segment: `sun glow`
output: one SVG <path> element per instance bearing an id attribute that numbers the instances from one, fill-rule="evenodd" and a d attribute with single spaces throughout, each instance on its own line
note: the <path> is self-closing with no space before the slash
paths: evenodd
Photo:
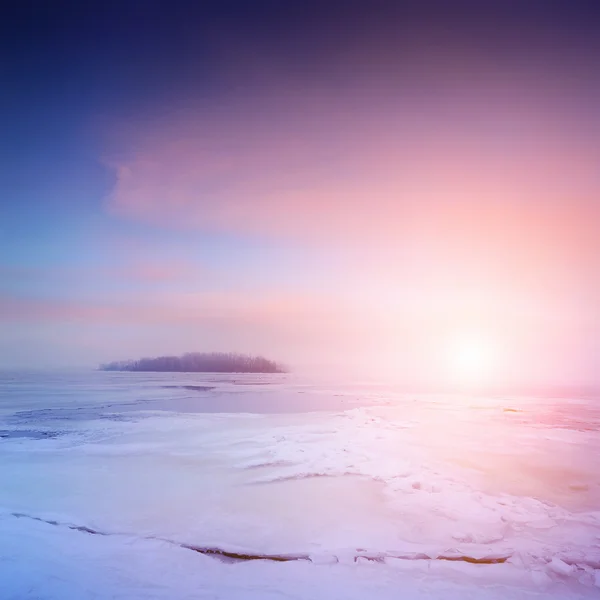
<path id="1" fill-rule="evenodd" d="M 477 384 L 484 383 L 489 380 L 493 365 L 493 353 L 491 344 L 486 340 L 477 336 L 462 336 L 454 339 L 449 345 L 447 355 L 450 375 L 455 382 L 467 384 Z"/>

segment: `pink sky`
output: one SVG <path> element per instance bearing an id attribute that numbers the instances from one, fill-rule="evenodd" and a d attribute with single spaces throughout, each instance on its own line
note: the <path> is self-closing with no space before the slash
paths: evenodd
<path id="1" fill-rule="evenodd" d="M 317 285 L 298 292 L 297 311 L 305 316 L 309 328 L 284 341 L 291 315 L 266 310 L 274 330 L 281 328 L 281 349 L 300 362 L 320 361 L 320 348 L 344 360 L 393 368 L 396 361 L 425 376 L 447 338 L 472 330 L 498 348 L 497 377 L 543 378 L 553 373 L 560 379 L 589 377 L 591 356 L 598 350 L 600 265 L 600 193 L 598 123 L 593 114 L 576 112 L 577 94 L 560 68 L 541 78 L 524 69 L 501 75 L 463 66 L 456 82 L 443 82 L 443 102 L 421 97 L 419 88 L 389 88 L 374 80 L 370 96 L 360 85 L 337 91 L 269 85 L 214 111 L 185 110 L 150 127 L 143 124 L 121 135 L 132 149 L 130 156 L 114 164 L 118 181 L 106 205 L 113 216 L 183 231 L 218 231 L 315 247 L 326 262 L 336 257 L 331 287 L 320 291 Z M 370 110 L 373 103 L 385 107 L 380 111 Z"/>
<path id="2" fill-rule="evenodd" d="M 84 245 L 97 263 L 27 273 L 31 281 L 45 278 L 70 288 L 71 297 L 59 297 L 58 285 L 43 297 L 0 296 L 3 315 L 12 323 L 5 339 L 17 335 L 18 322 L 51 329 L 64 322 L 71 335 L 94 341 L 82 355 L 91 361 L 194 350 L 236 350 L 264 353 L 300 367 L 331 366 L 397 372 L 420 381 L 444 378 L 446 347 L 463 335 L 480 337 L 494 350 L 494 377 L 497 382 L 543 381 L 600 383 L 594 364 L 600 351 L 600 118 L 594 102 L 600 83 L 594 61 L 571 40 L 520 35 L 509 52 L 479 52 L 460 36 L 443 37 L 444 27 L 419 30 L 400 42 L 381 22 L 375 34 L 314 38 L 322 63 L 282 60 L 271 40 L 219 37 L 213 48 L 220 84 L 218 96 L 182 88 L 150 118 L 142 113 L 119 119 L 96 114 L 87 125 L 100 150 L 98 159 L 114 178 L 102 199 L 102 216 Z M 131 327 L 131 337 L 98 332 L 112 327 Z M 25 276 L 9 269 L 5 277 L 15 280 Z"/>

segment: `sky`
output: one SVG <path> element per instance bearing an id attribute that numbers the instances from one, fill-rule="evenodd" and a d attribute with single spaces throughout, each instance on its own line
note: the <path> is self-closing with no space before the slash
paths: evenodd
<path id="1" fill-rule="evenodd" d="M 0 366 L 93 366 L 103 361 L 191 351 L 236 351 L 263 354 L 300 370 L 385 373 L 412 383 L 451 381 L 463 369 L 497 384 L 600 385 L 600 10 L 595 2 L 481 2 L 277 1 L 44 3 L 12 3 L 2 19 L 0 78 Z"/>

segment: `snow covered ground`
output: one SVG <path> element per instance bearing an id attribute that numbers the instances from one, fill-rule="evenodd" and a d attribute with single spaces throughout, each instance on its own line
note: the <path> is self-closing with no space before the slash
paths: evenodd
<path id="1" fill-rule="evenodd" d="M 589 399 L 492 398 L 409 394 L 385 385 L 310 382 L 287 375 L 265 376 L 81 373 L 5 373 L 0 376 L 0 598 L 408 598 L 593 598 L 600 594 L 600 402 Z"/>

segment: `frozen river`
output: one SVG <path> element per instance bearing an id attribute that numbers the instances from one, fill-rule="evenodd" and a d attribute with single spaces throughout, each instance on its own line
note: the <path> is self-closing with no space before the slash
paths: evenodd
<path id="1" fill-rule="evenodd" d="M 237 375 L 76 372 L 0 374 L 0 598 L 407 598 L 594 598 L 600 593 L 600 400 L 412 394 L 382 384 L 304 380 L 292 375 Z"/>

